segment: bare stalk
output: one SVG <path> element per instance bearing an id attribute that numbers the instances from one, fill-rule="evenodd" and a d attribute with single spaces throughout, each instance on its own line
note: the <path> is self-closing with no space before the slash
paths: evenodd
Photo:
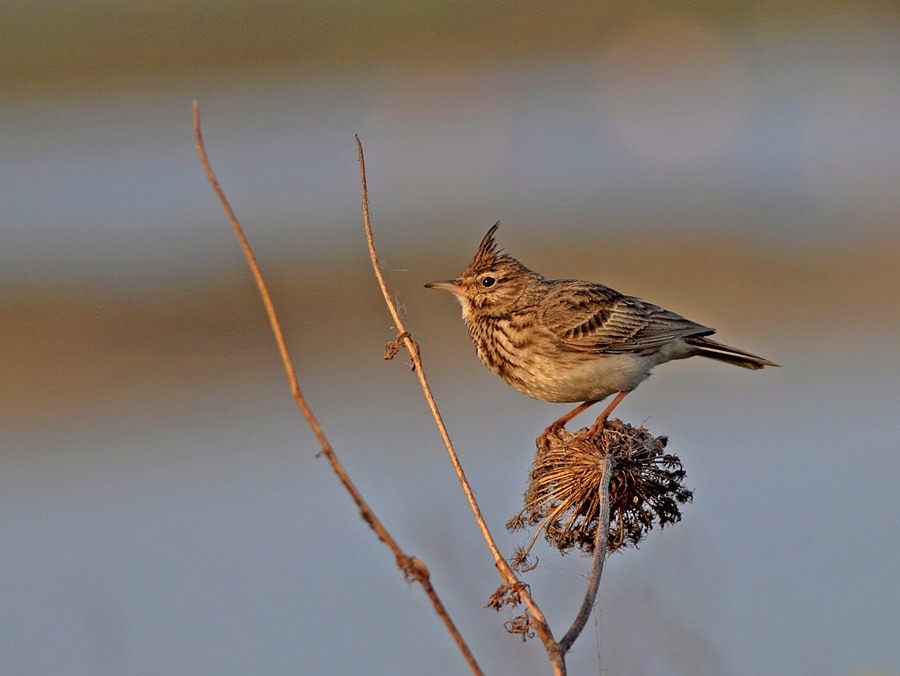
<path id="1" fill-rule="evenodd" d="M 239 223 L 215 177 L 205 151 L 201 131 L 198 101 L 193 101 L 193 123 L 199 155 L 207 176 L 229 219 L 246 257 L 260 293 L 290 385 L 293 396 L 319 441 L 322 448 L 321 454 L 325 455 L 337 476 L 356 504 L 364 521 L 374 530 L 378 538 L 387 544 L 394 554 L 398 565 L 407 579 L 414 579 L 421 584 L 432 603 L 436 612 L 442 620 L 463 654 L 474 675 L 484 676 L 475 659 L 438 596 L 431 582 L 428 569 L 420 560 L 405 554 L 364 500 L 339 461 L 317 420 L 301 393 L 296 375 L 272 301 L 255 257 Z"/>
<path id="2" fill-rule="evenodd" d="M 601 508 L 594 543 L 594 554 L 592 567 L 589 577 L 586 593 L 574 622 L 569 630 L 559 642 L 563 655 L 567 652 L 581 633 L 587 622 L 594 607 L 607 551 L 607 541 L 609 529 L 610 507 L 609 487 L 611 471 L 615 461 L 611 454 L 607 454 L 604 459 L 603 476 L 601 488 Z"/>
<path id="3" fill-rule="evenodd" d="M 365 166 L 363 150 L 359 137 L 355 135 L 360 166 L 362 201 L 362 208 L 369 251 L 375 274 L 398 333 L 393 345 L 389 344 L 387 352 L 396 351 L 397 344 L 402 343 L 409 352 L 422 389 L 461 485 L 480 530 L 495 559 L 495 564 L 506 585 L 518 591 L 530 614 L 531 624 L 544 645 L 557 676 L 563 676 L 566 672 L 563 650 L 554 637 L 544 615 L 530 594 L 526 585 L 520 581 L 501 553 L 488 527 L 465 474 L 434 399 L 423 369 L 418 346 L 406 329 L 386 285 L 378 260 L 373 238 L 369 213 Z"/>

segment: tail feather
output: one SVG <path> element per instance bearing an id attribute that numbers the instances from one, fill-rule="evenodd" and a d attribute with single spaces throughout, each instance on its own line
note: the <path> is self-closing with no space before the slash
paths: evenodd
<path id="1" fill-rule="evenodd" d="M 704 336 L 690 336 L 685 338 L 686 342 L 694 346 L 697 350 L 697 355 L 721 361 L 745 368 L 756 370 L 769 366 L 778 367 L 779 365 L 773 362 L 747 352 L 719 343 Z"/>

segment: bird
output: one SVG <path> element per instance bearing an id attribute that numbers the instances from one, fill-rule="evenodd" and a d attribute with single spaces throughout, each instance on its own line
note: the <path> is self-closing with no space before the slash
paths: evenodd
<path id="1" fill-rule="evenodd" d="M 573 279 L 549 280 L 496 247 L 495 236 L 499 221 L 488 230 L 470 264 L 457 279 L 428 282 L 424 287 L 453 293 L 462 305 L 462 317 L 479 357 L 486 367 L 520 392 L 544 402 L 581 404 L 546 428 L 539 441 L 564 428 L 565 424 L 594 404 L 616 394 L 589 430 L 590 437 L 601 434 L 609 416 L 627 394 L 649 377 L 654 367 L 672 360 L 701 356 L 753 370 L 780 365 L 748 352 L 714 341 L 709 337 L 715 330 L 641 299 L 621 293 L 603 284 Z"/>

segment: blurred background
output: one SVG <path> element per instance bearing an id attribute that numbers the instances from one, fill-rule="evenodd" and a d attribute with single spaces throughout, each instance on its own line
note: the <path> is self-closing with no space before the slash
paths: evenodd
<path id="1" fill-rule="evenodd" d="M 897 676 L 900 672 L 900 491 L 900 353 L 900 8 L 879 0 L 720 2 L 306 1 L 5 0 L 0 6 L 0 668 L 3 674 L 466 674 L 467 667 L 419 588 L 404 583 L 388 551 L 362 523 L 295 408 L 247 266 L 196 157 L 189 106 L 199 99 L 210 159 L 267 275 L 307 397 L 352 477 L 401 545 L 428 565 L 436 585 L 487 674 L 550 673 L 540 642 L 520 643 L 484 605 L 499 582 L 405 358 L 382 362 L 384 344 L 396 336 L 365 255 L 354 132 L 365 147 L 374 230 L 388 280 L 420 347 L 432 386 L 488 521 L 506 553 L 529 538 L 502 528 L 520 508 L 537 434 L 567 408 L 527 399 L 478 363 L 453 299 L 421 287 L 461 273 L 490 224 L 500 219 L 499 245 L 548 277 L 592 278 L 720 329 L 717 338 L 783 364 L 756 374 L 699 359 L 664 366 L 616 410 L 626 420 L 668 436 L 696 494 L 681 522 L 607 562 L 597 614 L 569 657 L 572 674 Z M 525 576 L 559 636 L 566 630 L 584 590 L 589 560 L 554 555 L 540 542 L 538 569 Z"/>

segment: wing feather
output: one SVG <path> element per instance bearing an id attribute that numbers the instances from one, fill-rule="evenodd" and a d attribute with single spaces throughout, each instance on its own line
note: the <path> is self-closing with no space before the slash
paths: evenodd
<path id="1" fill-rule="evenodd" d="M 668 343 L 679 338 L 713 334 L 714 330 L 657 306 L 633 297 L 627 296 L 600 284 L 570 280 L 554 283 L 543 313 L 543 323 L 561 342 L 572 350 L 602 353 L 653 352 Z"/>

